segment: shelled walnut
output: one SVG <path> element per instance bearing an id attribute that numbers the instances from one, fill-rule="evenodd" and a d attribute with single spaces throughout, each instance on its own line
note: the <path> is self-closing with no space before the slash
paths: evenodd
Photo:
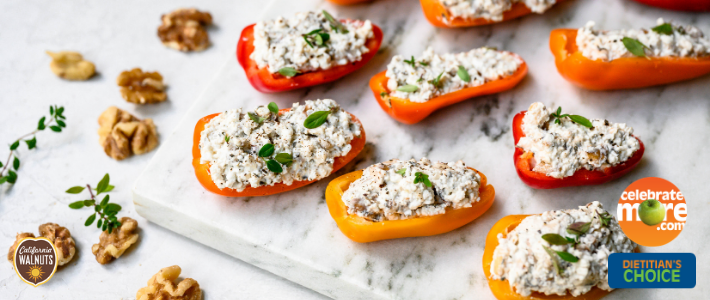
<path id="1" fill-rule="evenodd" d="M 139 68 L 135 68 L 129 71 L 123 71 L 117 78 L 117 85 L 121 87 L 120 92 L 123 98 L 129 102 L 139 104 L 148 104 L 162 102 L 167 99 L 167 95 L 165 92 L 165 86 L 163 82 L 163 78 L 161 74 L 157 72 L 144 72 Z"/>
<path id="2" fill-rule="evenodd" d="M 122 160 L 134 154 L 139 155 L 150 151 L 158 146 L 158 136 L 156 128 L 151 119 L 140 120 L 127 112 L 112 106 L 102 113 L 98 120 L 100 126 L 98 131 L 99 137 L 99 142 L 108 156 L 117 160 Z"/>
<path id="3" fill-rule="evenodd" d="M 119 220 L 120 224 L 119 228 L 115 229 L 109 234 L 108 231 L 103 231 L 100 236 L 100 243 L 92 245 L 92 252 L 96 257 L 97 262 L 101 264 L 106 264 L 121 256 L 130 246 L 137 242 L 139 235 L 135 231 L 137 228 L 137 221 L 128 217 L 124 217 Z"/>
<path id="4" fill-rule="evenodd" d="M 209 36 L 205 27 L 212 24 L 212 17 L 210 13 L 199 11 L 193 8 L 188 9 L 183 8 L 161 16 L 162 23 L 158 29 L 158 35 L 164 45 L 168 47 L 181 51 L 201 51 L 205 49 L 210 45 Z"/>
<path id="5" fill-rule="evenodd" d="M 202 300 L 202 292 L 197 281 L 191 278 L 186 278 L 175 285 L 175 280 L 179 277 L 181 270 L 180 266 L 175 265 L 162 269 L 149 280 L 146 287 L 139 289 L 136 295 L 137 300 Z"/>
<path id="6" fill-rule="evenodd" d="M 60 266 L 67 264 L 72 260 L 76 252 L 75 242 L 71 235 L 70 230 L 55 223 L 46 223 L 39 226 L 39 230 L 40 236 L 44 237 L 51 241 L 57 250 L 57 265 Z M 16 241 L 10 248 L 8 254 L 8 260 L 12 263 L 15 249 L 21 240 L 28 237 L 36 237 L 31 233 L 20 233 L 16 235 Z"/>
<path id="7" fill-rule="evenodd" d="M 52 59 L 50 66 L 51 71 L 61 78 L 69 80 L 87 80 L 95 74 L 95 65 L 91 62 L 84 60 L 82 55 L 78 52 L 66 51 L 55 52 L 45 51 Z"/>

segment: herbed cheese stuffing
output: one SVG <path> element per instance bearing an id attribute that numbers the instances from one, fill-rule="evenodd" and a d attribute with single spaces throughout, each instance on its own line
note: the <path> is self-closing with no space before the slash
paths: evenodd
<path id="1" fill-rule="evenodd" d="M 349 214 L 354 214 L 374 222 L 405 219 L 444 214 L 447 208 L 456 209 L 471 207 L 472 203 L 480 201 L 479 192 L 481 178 L 476 172 L 466 167 L 462 161 L 446 163 L 433 162 L 423 157 L 420 161 L 413 160 L 405 161 L 396 159 L 370 166 L 363 171 L 362 177 L 351 183 L 348 190 L 343 194 L 342 199 L 346 206 Z"/>
<path id="2" fill-rule="evenodd" d="M 261 68 L 268 68 L 269 72 L 276 73 L 283 68 L 292 68 L 301 73 L 318 70 L 325 70 L 334 67 L 362 60 L 362 55 L 369 52 L 365 42 L 374 36 L 372 24 L 369 20 L 363 22 L 357 21 L 340 23 L 347 29 L 347 33 L 334 27 L 328 20 L 323 12 L 300 12 L 289 18 L 278 17 L 274 20 L 258 22 L 254 28 L 254 50 L 250 57 Z M 317 39 L 323 40 L 322 45 L 317 45 Z"/>
<path id="3" fill-rule="evenodd" d="M 295 181 L 306 181 L 322 179 L 331 174 L 335 157 L 345 156 L 352 148 L 350 144 L 355 137 L 361 136 L 361 124 L 354 122 L 350 114 L 340 108 L 334 100 L 308 100 L 302 105 L 295 103 L 291 109 L 276 116 L 266 106 L 258 106 L 254 113 L 261 118 L 265 118 L 262 123 L 257 123 L 242 109 L 228 110 L 209 121 L 202 132 L 200 142 L 201 163 L 209 163 L 211 178 L 220 189 L 229 188 L 241 191 L 248 187 L 270 186 L 279 183 L 290 185 Z M 270 171 L 266 164 L 266 159 L 258 156 L 260 149 L 267 144 L 274 144 L 275 153 L 289 153 L 293 160 L 290 164 L 283 165 L 283 172 L 278 174 Z M 310 130 L 304 127 L 304 121 L 311 114 L 318 111 L 331 111 L 323 125 Z"/>
<path id="4" fill-rule="evenodd" d="M 489 82 L 509 76 L 516 72 L 523 62 L 520 57 L 510 52 L 500 51 L 486 47 L 482 47 L 467 52 L 439 55 L 429 48 L 417 59 L 404 57 L 400 55 L 394 56 L 388 65 L 386 73 L 388 80 L 387 86 L 391 96 L 404 99 L 408 99 L 413 102 L 425 102 L 435 97 L 470 87 L 479 86 Z M 459 72 L 460 67 L 464 69 L 466 74 L 463 79 Z"/>
<path id="5" fill-rule="evenodd" d="M 558 0 L 439 0 L 451 16 L 469 19 L 483 18 L 495 21 L 502 21 L 504 12 L 510 10 L 513 4 L 519 3 L 523 3 L 533 12 L 541 14 L 547 10 L 555 4 Z"/>
<path id="6" fill-rule="evenodd" d="M 611 290 L 608 284 L 608 258 L 611 253 L 631 253 L 638 246 L 625 236 L 615 218 L 607 213 L 599 202 L 595 201 L 578 209 L 558 210 L 550 211 L 527 217 L 514 229 L 505 236 L 498 234 L 499 245 L 495 249 L 491 266 L 491 278 L 497 280 L 507 280 L 516 293 L 528 297 L 533 291 L 548 295 L 564 295 L 569 293 L 573 296 L 578 296 L 588 292 L 595 286 L 604 290 Z M 565 245 L 552 245 L 542 236 L 546 234 L 553 234 L 574 241 Z M 578 258 L 577 262 L 564 261 L 555 251 L 566 252 Z M 585 228 L 589 222 L 587 232 L 578 235 L 569 233 L 568 228 Z"/>
<path id="7" fill-rule="evenodd" d="M 657 21 L 658 26 L 670 26 L 672 32 L 658 29 L 661 33 L 653 29 L 602 31 L 594 29 L 595 22 L 589 21 L 584 27 L 579 29 L 576 39 L 576 43 L 583 56 L 593 60 L 611 61 L 623 57 L 634 57 L 621 40 L 625 37 L 637 40 L 645 46 L 644 51 L 646 56 L 657 57 L 702 57 L 710 55 L 710 39 L 706 38 L 701 30 L 693 26 L 688 25 L 684 26 L 665 22 L 661 17 Z"/>
<path id="8" fill-rule="evenodd" d="M 638 140 L 632 136 L 633 128 L 627 126 L 623 123 L 611 123 L 607 120 L 591 119 L 592 128 L 588 128 L 572 121 L 566 117 L 560 119 L 560 125 L 555 122 L 550 110 L 541 103 L 538 102 L 531 104 L 522 121 L 522 127 L 525 137 L 520 138 L 516 146 L 527 152 L 533 152 L 535 163 L 533 171 L 544 173 L 548 176 L 556 178 L 571 176 L 579 169 L 598 170 L 623 163 L 631 157 L 640 147 Z"/>

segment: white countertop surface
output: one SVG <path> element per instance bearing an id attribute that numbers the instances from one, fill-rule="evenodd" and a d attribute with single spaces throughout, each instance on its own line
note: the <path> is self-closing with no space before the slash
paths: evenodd
<path id="1" fill-rule="evenodd" d="M 55 222 L 70 229 L 80 251 L 72 262 L 59 270 L 49 283 L 37 288 L 22 283 L 9 264 L 0 262 L 0 294 L 2 299 L 135 299 L 135 293 L 160 268 L 176 264 L 182 267 L 184 277 L 195 278 L 204 290 L 205 299 L 322 299 L 326 297 L 153 224 L 137 215 L 131 200 L 131 188 L 155 152 L 118 162 L 106 156 L 97 141 L 97 116 L 109 106 L 115 105 L 142 118 L 153 118 L 164 141 L 235 50 L 236 40 L 243 27 L 258 20 L 270 1 L 200 1 L 197 8 L 212 13 L 216 25 L 209 30 L 213 46 L 202 53 L 186 54 L 165 48 L 155 36 L 161 15 L 180 7 L 192 7 L 196 1 L 123 1 L 119 3 L 100 1 L 21 1 L 0 3 L 0 21 L 2 25 L 0 56 L 0 143 L 7 143 L 35 127 L 38 119 L 48 113 L 47 105 L 65 105 L 68 128 L 59 135 L 48 131 L 38 134 L 38 148 L 29 152 L 22 145 L 19 155 L 23 162 L 17 185 L 0 185 L 0 253 L 4 254 L 18 232 L 37 232 L 37 226 L 47 222 Z M 522 104 L 536 101 L 590 110 L 590 115 L 621 121 L 627 116 L 644 123 L 636 131 L 646 143 L 648 156 L 637 171 L 608 187 L 603 196 L 614 194 L 609 189 L 621 189 L 635 179 L 646 176 L 660 176 L 675 182 L 689 198 L 689 208 L 710 212 L 707 200 L 703 198 L 710 190 L 706 184 L 708 158 L 688 159 L 702 154 L 702 141 L 710 137 L 709 112 L 710 78 L 640 91 L 597 93 L 574 89 L 557 75 L 549 52 L 528 54 L 546 59 L 527 61 L 532 72 L 520 86 L 531 93 L 512 92 L 500 97 L 490 97 L 436 114 L 431 119 L 447 122 L 447 113 L 455 119 L 471 115 L 471 128 L 461 138 L 481 139 L 480 145 L 512 144 L 508 116 L 511 112 L 524 109 Z M 140 242 L 120 258 L 107 266 L 99 265 L 91 253 L 91 245 L 98 241 L 99 229 L 82 226 L 90 211 L 68 209 L 68 203 L 84 198 L 63 193 L 71 186 L 97 182 L 108 171 L 116 188 L 110 198 L 124 207 L 121 213 L 137 219 L 141 230 Z M 644 26 L 659 16 L 696 23 L 706 32 L 710 31 L 707 15 L 662 11 L 625 0 L 597 0 L 609 7 L 608 12 L 573 10 L 579 3 L 566 4 L 569 11 L 559 10 L 546 16 L 530 16 L 527 25 L 542 22 L 567 25 L 570 19 L 594 18 L 609 26 L 627 27 Z M 520 53 L 526 50 L 508 41 L 515 36 L 546 39 L 546 33 L 535 32 L 533 27 L 513 23 L 493 34 L 489 25 L 471 33 L 464 30 L 439 30 L 436 37 L 425 23 L 392 22 L 383 24 L 404 38 L 390 41 L 396 47 L 409 43 L 413 46 L 406 54 L 420 53 L 425 45 L 415 41 L 409 30 L 422 30 L 431 36 L 434 44 L 450 39 L 454 44 L 437 46 L 436 50 L 464 50 L 465 39 L 472 36 Z M 161 72 L 167 82 L 169 102 L 140 108 L 123 100 L 114 81 L 119 72 L 135 67 Z M 86 82 L 68 82 L 57 78 L 49 69 L 45 50 L 76 50 L 96 64 L 99 75 Z M 414 145 L 413 149 L 388 149 L 379 155 L 432 155 L 435 160 L 452 155 L 470 162 L 485 162 L 485 158 L 461 148 L 451 153 L 441 147 L 427 149 Z M 679 236 L 687 250 L 697 252 L 707 245 L 707 240 L 691 237 L 704 234 L 708 221 L 690 217 L 687 229 Z M 508 204 L 498 203 L 497 213 L 519 205 L 520 213 L 536 209 L 539 204 L 528 205 L 523 199 L 542 196 L 541 192 L 516 188 L 515 192 L 501 192 Z M 522 185 L 512 174 L 512 156 L 500 170 L 488 167 L 489 178 L 498 178 L 497 191 L 508 185 Z M 431 143 L 429 136 L 443 133 L 420 125 L 409 128 L 396 125 L 415 139 Z M 707 259 L 698 254 L 699 284 L 692 294 L 710 292 L 701 279 L 707 277 Z M 537 88 L 536 81 L 543 76 L 558 76 L 559 89 Z M 543 203 L 560 206 L 570 191 L 551 191 L 544 194 L 556 198 Z M 418 2 L 411 0 L 411 13 L 421 14 Z M 376 13 L 360 6 L 351 15 L 358 18 L 362 12 Z M 387 117 L 377 110 L 363 120 Z M 581 196 L 570 202 L 570 207 L 584 200 Z M 5 158 L 7 149 L 0 147 L 0 158 Z M 384 21 L 383 10 L 373 20 Z M 385 56 L 372 61 L 383 66 Z M 584 188 L 579 191 L 588 195 L 593 189 Z M 488 217 L 483 222 L 487 224 L 496 221 Z M 397 141 L 409 145 L 410 138 Z M 684 251 L 670 246 L 667 251 Z M 373 136 L 375 142 L 386 138 Z M 645 107 L 635 111 L 630 107 Z"/>

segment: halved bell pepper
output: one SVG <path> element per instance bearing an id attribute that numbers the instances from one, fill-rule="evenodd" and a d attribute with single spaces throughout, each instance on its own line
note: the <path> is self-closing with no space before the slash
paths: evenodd
<path id="1" fill-rule="evenodd" d="M 343 234 L 355 242 L 363 243 L 389 239 L 435 235 L 445 233 L 461 227 L 479 217 L 490 208 L 494 201 L 495 193 L 493 186 L 487 184 L 487 177 L 473 168 L 481 177 L 479 192 L 480 201 L 473 203 L 471 207 L 456 209 L 447 208 L 444 214 L 402 220 L 389 220 L 377 222 L 373 222 L 356 215 L 348 214 L 347 208 L 342 200 L 342 195 L 349 188 L 350 184 L 362 176 L 362 170 L 349 173 L 339 177 L 330 182 L 326 190 L 326 201 L 330 214 Z"/>
<path id="2" fill-rule="evenodd" d="M 694 58 L 664 57 L 623 57 L 606 62 L 601 60 L 591 60 L 583 56 L 576 45 L 577 29 L 556 29 L 550 33 L 550 48 L 555 58 L 555 63 L 560 74 L 567 80 L 580 87 L 593 90 L 606 90 L 638 88 L 664 84 L 690 79 L 710 73 L 710 57 Z"/>
<path id="3" fill-rule="evenodd" d="M 526 63 L 523 61 L 518 70 L 510 76 L 500 79 L 488 82 L 482 85 L 466 88 L 447 94 L 439 96 L 422 103 L 409 101 L 410 100 L 389 96 L 390 91 L 387 87 L 388 78 L 386 76 L 386 71 L 381 72 L 372 77 L 369 84 L 371 89 L 381 108 L 393 118 L 400 122 L 407 124 L 416 124 L 435 111 L 442 108 L 474 97 L 497 93 L 510 89 L 517 85 L 525 76 L 528 70 Z"/>
<path id="4" fill-rule="evenodd" d="M 196 124 L 193 136 L 193 141 L 192 154 L 193 158 L 192 162 L 197 179 L 205 189 L 216 194 L 233 197 L 265 196 L 284 192 L 299 188 L 314 182 L 316 180 L 306 181 L 295 181 L 290 185 L 279 183 L 270 186 L 248 187 L 244 190 L 240 192 L 230 188 L 219 189 L 212 180 L 210 173 L 210 163 L 200 163 L 201 155 L 199 147 L 201 133 L 204 129 L 206 124 L 213 118 L 220 114 L 216 113 L 201 118 Z M 352 148 L 345 156 L 335 157 L 333 165 L 333 173 L 337 171 L 355 158 L 363 150 L 366 140 L 366 135 L 363 127 L 361 125 L 361 136 L 353 139 L 350 144 Z M 358 118 L 351 114 L 353 121 L 357 123 L 361 123 Z M 285 109 L 281 109 L 280 113 L 290 110 L 290 108 Z"/>
<path id="5" fill-rule="evenodd" d="M 334 66 L 326 70 L 313 71 L 300 74 L 290 78 L 283 76 L 278 73 L 272 73 L 266 68 L 259 68 L 257 64 L 249 58 L 254 49 L 254 23 L 243 29 L 237 47 L 237 59 L 244 70 L 248 79 L 254 88 L 265 93 L 280 92 L 313 86 L 329 82 L 334 81 L 364 66 L 370 59 L 376 55 L 382 42 L 383 34 L 380 28 L 373 24 L 373 29 L 374 37 L 366 41 L 366 46 L 370 51 L 362 55 L 361 60 L 346 65 Z M 341 20 L 341 22 L 360 22 L 349 20 Z"/>
<path id="6" fill-rule="evenodd" d="M 513 3 L 509 10 L 504 12 L 502 21 L 495 21 L 484 18 L 478 18 L 472 19 L 468 18 L 454 17 L 450 15 L 445 7 L 441 4 L 440 0 L 420 0 L 421 5 L 425 16 L 430 23 L 434 26 L 444 28 L 467 27 L 484 25 L 501 22 L 517 18 L 531 13 L 532 12 L 529 7 L 522 2 Z M 559 0 L 556 2 L 560 2 L 564 0 Z"/>
<path id="7" fill-rule="evenodd" d="M 710 11 L 710 1 L 706 0 L 635 0 L 636 1 L 648 5 L 671 10 L 688 11 Z"/>
<path id="8" fill-rule="evenodd" d="M 635 137 L 639 141 L 640 147 L 629 159 L 622 163 L 615 166 L 600 170 L 591 171 L 586 169 L 579 169 L 571 176 L 560 178 L 555 178 L 533 170 L 535 164 L 532 160 L 534 159 L 533 154 L 516 147 L 514 155 L 514 163 L 518 174 L 521 180 L 526 184 L 531 187 L 539 189 L 551 189 L 564 187 L 588 185 L 596 185 L 605 183 L 621 177 L 637 166 L 641 159 L 645 150 L 644 145 L 641 140 Z M 515 115 L 512 126 L 515 145 L 517 145 L 520 138 L 525 136 L 522 127 L 522 122 L 525 114 L 525 110 Z"/>
<path id="9" fill-rule="evenodd" d="M 327 0 L 330 2 L 335 4 L 344 5 L 349 5 L 367 2 L 373 1 L 375 0 Z"/>
<path id="10" fill-rule="evenodd" d="M 483 270 L 488 282 L 489 287 L 496 298 L 500 300 L 533 300 L 537 299 L 560 300 L 570 299 L 579 300 L 595 300 L 600 299 L 611 292 L 595 287 L 585 294 L 575 297 L 568 295 L 564 296 L 554 295 L 547 295 L 540 293 L 534 292 L 529 296 L 523 296 L 515 292 L 510 286 L 508 280 L 497 280 L 491 279 L 491 266 L 493 259 L 494 252 L 499 243 L 498 240 L 498 234 L 503 234 L 503 236 L 510 232 L 522 222 L 528 215 L 510 215 L 501 219 L 492 227 L 487 236 L 484 251 L 482 263 Z"/>

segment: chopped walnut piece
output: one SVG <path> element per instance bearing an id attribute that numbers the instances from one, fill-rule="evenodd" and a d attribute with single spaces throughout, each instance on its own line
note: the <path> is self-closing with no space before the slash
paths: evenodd
<path id="1" fill-rule="evenodd" d="M 97 262 L 101 264 L 106 264 L 121 256 L 128 248 L 138 240 L 139 235 L 135 231 L 137 228 L 137 221 L 128 217 L 124 217 L 119 220 L 120 224 L 119 228 L 115 229 L 109 234 L 108 231 L 103 231 L 100 236 L 100 243 L 92 245 L 92 252 L 96 257 Z"/>
<path id="2" fill-rule="evenodd" d="M 205 49 L 210 45 L 209 36 L 205 27 L 212 24 L 212 17 L 210 13 L 206 12 L 201 12 L 193 8 L 187 9 L 183 8 L 161 16 L 162 23 L 158 29 L 158 35 L 164 45 L 168 47 L 181 51 L 201 51 Z"/>
<path id="3" fill-rule="evenodd" d="M 158 146 L 158 135 L 156 127 L 151 119 L 140 120 L 126 112 L 113 106 L 102 113 L 98 120 L 100 126 L 98 131 L 99 137 L 99 142 L 108 156 L 117 160 L 122 160 L 134 154 L 137 155 L 151 151 Z"/>
<path id="4" fill-rule="evenodd" d="M 8 253 L 7 258 L 10 263 L 14 265 L 14 255 L 16 248 L 22 239 L 29 237 L 34 238 L 34 234 L 30 233 L 19 233 L 16 235 L 16 239 L 12 246 L 9 249 Z"/>
<path id="5" fill-rule="evenodd" d="M 47 223 L 39 226 L 40 235 L 50 240 L 55 246 L 57 250 L 57 260 L 58 266 L 64 265 L 71 261 L 74 256 L 76 251 L 75 242 L 71 235 L 70 230 L 55 223 Z"/>
<path id="6" fill-rule="evenodd" d="M 139 289 L 136 295 L 137 300 L 202 300 L 202 292 L 197 281 L 191 278 L 185 278 L 177 284 L 174 284 L 181 272 L 180 266 L 175 265 L 162 269 L 149 280 L 146 287 Z"/>
<path id="7" fill-rule="evenodd" d="M 84 60 L 82 55 L 80 53 L 68 51 L 54 52 L 46 51 L 47 54 L 52 57 L 52 61 L 50 64 L 50 70 L 61 78 L 69 80 L 87 80 L 95 74 L 95 65 L 91 62 Z"/>
<path id="8" fill-rule="evenodd" d="M 141 104 L 148 104 L 162 102 L 167 99 L 167 95 L 165 92 L 165 86 L 163 82 L 163 78 L 161 74 L 157 72 L 144 72 L 139 68 L 135 68 L 129 71 L 124 71 L 118 76 L 117 81 L 118 86 L 120 86 L 120 93 L 125 100 L 132 103 Z"/>

